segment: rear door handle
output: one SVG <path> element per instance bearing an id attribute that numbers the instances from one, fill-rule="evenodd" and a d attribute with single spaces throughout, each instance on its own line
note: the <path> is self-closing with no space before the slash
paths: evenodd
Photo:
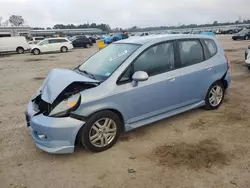
<path id="1" fill-rule="evenodd" d="M 166 81 L 173 82 L 175 81 L 175 77 L 170 77 L 166 79 L 168 80 Z"/>
<path id="2" fill-rule="evenodd" d="M 211 71 L 212 69 L 212 67 L 206 67 L 206 70 Z"/>

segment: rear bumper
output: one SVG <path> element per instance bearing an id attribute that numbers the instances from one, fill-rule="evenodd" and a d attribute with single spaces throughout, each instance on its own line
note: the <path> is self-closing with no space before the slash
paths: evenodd
<path id="1" fill-rule="evenodd" d="M 35 115 L 34 111 L 32 107 L 32 103 L 30 101 L 27 108 L 26 115 L 28 116 L 31 134 L 32 137 L 37 147 L 46 152 L 51 153 L 58 154 L 73 153 L 75 145 L 75 140 L 79 130 L 85 123 L 85 122 L 68 117 L 60 118 L 55 118 L 42 115 L 44 114 Z"/>

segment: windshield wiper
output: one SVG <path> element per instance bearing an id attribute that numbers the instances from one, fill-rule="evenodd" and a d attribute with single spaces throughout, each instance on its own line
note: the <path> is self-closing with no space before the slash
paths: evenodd
<path id="1" fill-rule="evenodd" d="M 80 72 L 84 72 L 82 73 L 86 74 L 91 78 L 96 80 L 95 76 L 87 71 L 85 70 L 80 70 Z"/>

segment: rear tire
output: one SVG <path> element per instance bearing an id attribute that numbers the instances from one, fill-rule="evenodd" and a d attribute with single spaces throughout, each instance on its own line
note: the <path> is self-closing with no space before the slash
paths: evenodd
<path id="1" fill-rule="evenodd" d="M 23 54 L 24 53 L 24 49 L 22 47 L 18 47 L 16 50 L 17 53 L 19 54 Z"/>
<path id="2" fill-rule="evenodd" d="M 62 53 L 66 53 L 68 50 L 68 48 L 64 46 L 60 48 L 62 49 L 60 50 Z"/>
<path id="3" fill-rule="evenodd" d="M 35 55 L 39 55 L 41 53 L 39 49 L 38 50 L 37 48 L 33 50 L 33 54 Z"/>
<path id="4" fill-rule="evenodd" d="M 214 83 L 213 83 L 208 90 L 205 100 L 205 109 L 210 110 L 214 110 L 219 108 L 223 101 L 225 93 L 225 89 L 222 82 L 218 81 Z"/>
<path id="5" fill-rule="evenodd" d="M 86 44 L 86 48 L 90 48 L 90 44 Z"/>
<path id="6" fill-rule="evenodd" d="M 114 145 L 117 141 L 120 135 L 122 126 L 122 123 L 118 116 L 118 115 L 111 111 L 106 110 L 108 111 L 102 111 L 92 115 L 88 120 L 86 124 L 82 127 L 80 134 L 81 140 L 84 147 L 93 152 L 101 152 L 108 149 Z"/>

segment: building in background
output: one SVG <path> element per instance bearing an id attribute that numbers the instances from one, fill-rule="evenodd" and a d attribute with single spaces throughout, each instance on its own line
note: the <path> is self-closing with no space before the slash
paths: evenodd
<path id="1" fill-rule="evenodd" d="M 31 28 L 26 26 L 22 26 L 20 27 L 0 27 L 0 37 L 4 37 L 19 36 L 30 36 L 31 34 Z"/>
<path id="2" fill-rule="evenodd" d="M 31 30 L 31 35 L 35 37 L 36 36 L 40 36 L 49 37 L 56 36 L 58 35 L 62 37 L 65 36 L 85 35 L 86 34 L 90 35 L 93 34 L 102 34 L 104 33 L 103 30 L 96 28 L 86 28 L 84 29 L 62 29 L 40 30 Z"/>
<path id="3" fill-rule="evenodd" d="M 62 36 L 69 36 L 82 35 L 89 34 L 87 35 L 96 34 L 102 34 L 104 33 L 103 30 L 96 28 L 75 29 L 64 29 L 38 30 L 33 30 L 29 27 L 23 27 L 0 27 L 0 37 L 4 37 L 21 36 L 31 37 L 41 36 L 45 37 Z"/>

